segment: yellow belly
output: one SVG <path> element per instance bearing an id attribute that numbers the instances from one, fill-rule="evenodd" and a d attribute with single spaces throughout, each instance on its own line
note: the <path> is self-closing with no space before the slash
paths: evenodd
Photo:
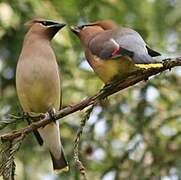
<path id="1" fill-rule="evenodd" d="M 132 62 L 132 61 L 128 59 L 116 60 L 103 60 L 99 58 L 96 56 L 94 56 L 93 61 L 92 60 L 91 65 L 94 70 L 103 82 L 106 83 L 110 82 L 114 77 L 119 75 L 120 77 L 124 77 L 124 76 L 132 71 L 136 68 Z"/>
<path id="2" fill-rule="evenodd" d="M 124 57 L 119 59 L 109 60 L 103 60 L 97 57 L 98 56 L 93 56 L 90 62 L 89 62 L 92 67 L 96 73 L 104 83 L 108 83 L 113 79 L 118 76 L 121 78 L 124 78 L 140 68 L 146 69 L 154 67 L 153 68 L 161 67 L 164 66 L 160 63 L 154 64 L 134 64 L 132 60 L 128 57 Z"/>

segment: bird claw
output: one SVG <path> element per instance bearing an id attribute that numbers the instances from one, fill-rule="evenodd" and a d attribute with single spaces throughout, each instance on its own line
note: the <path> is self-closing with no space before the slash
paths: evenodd
<path id="1" fill-rule="evenodd" d="M 145 77 L 144 81 L 147 82 L 149 79 L 149 77 Z"/>
<path id="2" fill-rule="evenodd" d="M 102 90 L 106 89 L 110 87 L 112 83 L 108 82 L 110 83 L 105 84 L 102 89 Z"/>
<path id="3" fill-rule="evenodd" d="M 48 111 L 48 113 L 50 117 L 50 118 L 54 123 L 56 120 L 56 112 L 54 108 L 50 108 Z"/>
<path id="4" fill-rule="evenodd" d="M 28 112 L 22 112 L 22 115 L 23 119 L 28 119 L 30 117 Z"/>
<path id="5" fill-rule="evenodd" d="M 40 118 L 44 118 L 46 116 L 42 113 L 28 112 L 23 112 L 22 115 L 23 118 L 26 119 L 33 119 L 31 120 L 36 121 L 40 119 Z"/>

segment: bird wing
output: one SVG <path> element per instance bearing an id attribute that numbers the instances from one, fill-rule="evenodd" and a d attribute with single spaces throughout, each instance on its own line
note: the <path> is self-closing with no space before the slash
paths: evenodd
<path id="1" fill-rule="evenodd" d="M 106 31 L 99 34 L 97 35 L 91 39 L 90 40 L 88 46 L 91 52 L 95 55 L 102 59 L 113 59 L 119 57 L 129 55 L 127 56 L 132 56 L 134 52 L 130 51 L 122 46 L 121 47 L 115 38 L 114 38 L 110 32 L 111 31 Z"/>
<path id="2" fill-rule="evenodd" d="M 135 31 L 128 28 L 120 28 L 122 29 L 113 30 L 109 30 L 102 32 L 91 38 L 88 45 L 91 52 L 95 55 L 102 59 L 115 59 L 119 57 L 126 56 L 130 56 L 134 63 L 152 63 L 156 62 L 152 59 L 151 55 L 148 54 L 148 50 L 146 44 L 140 35 Z M 149 51 L 151 52 L 150 48 Z"/>
<path id="3" fill-rule="evenodd" d="M 34 130 L 33 133 L 36 139 L 40 146 L 44 145 L 43 144 L 43 140 L 38 131 L 36 130 Z M 32 122 L 31 119 L 27 118 L 26 119 L 28 123 L 29 126 Z"/>

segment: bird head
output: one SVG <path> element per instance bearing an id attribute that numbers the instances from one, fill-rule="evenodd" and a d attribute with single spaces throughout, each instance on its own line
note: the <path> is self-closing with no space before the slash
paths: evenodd
<path id="1" fill-rule="evenodd" d="M 118 26 L 114 21 L 107 19 L 109 20 L 102 20 L 91 23 L 90 24 L 99 26 L 105 30 L 109 30 L 118 28 Z"/>
<path id="2" fill-rule="evenodd" d="M 43 19 L 35 19 L 30 21 L 25 24 L 26 25 L 29 27 L 29 32 L 32 33 L 33 33 L 41 37 L 47 38 L 47 39 L 51 40 L 58 31 L 66 25 L 65 23 L 59 23 L 54 21 Z"/>
<path id="3" fill-rule="evenodd" d="M 89 39 L 93 37 L 95 35 L 105 30 L 99 26 L 95 24 L 90 23 L 88 24 L 80 25 L 71 27 L 71 31 L 80 38 L 80 39 L 85 45 L 89 40 Z"/>

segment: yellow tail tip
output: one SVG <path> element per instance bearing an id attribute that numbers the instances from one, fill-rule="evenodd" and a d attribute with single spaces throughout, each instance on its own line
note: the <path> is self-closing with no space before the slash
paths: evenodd
<path id="1" fill-rule="evenodd" d="M 55 174 L 59 174 L 63 172 L 68 172 L 69 170 L 69 166 L 67 166 L 61 169 L 54 169 Z"/>
<path id="2" fill-rule="evenodd" d="M 154 63 L 152 64 L 135 64 L 136 67 L 144 69 L 154 68 L 158 68 L 163 67 L 163 64 L 161 63 Z"/>

